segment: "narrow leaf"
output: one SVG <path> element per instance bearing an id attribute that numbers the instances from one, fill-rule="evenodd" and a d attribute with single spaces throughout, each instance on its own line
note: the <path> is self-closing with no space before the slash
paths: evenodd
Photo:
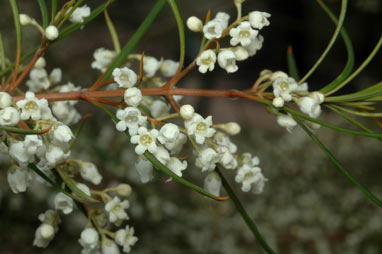
<path id="1" fill-rule="evenodd" d="M 297 119 L 295 118 L 297 122 L 303 129 L 312 139 L 322 150 L 331 160 L 343 174 L 361 190 L 367 197 L 377 205 L 382 208 L 382 201 L 380 200 L 375 196 L 365 187 L 352 176 L 341 164 L 334 156 L 320 141 L 306 126 Z"/>
<path id="2" fill-rule="evenodd" d="M 55 19 L 57 8 L 57 0 L 52 0 L 51 3 L 51 23 L 53 24 Z"/>
<path id="3" fill-rule="evenodd" d="M 47 132 L 51 129 L 51 127 L 41 130 L 35 130 L 27 129 L 12 127 L 4 126 L 0 126 L 0 130 L 3 130 L 8 132 L 20 134 L 27 135 L 36 135 L 43 134 Z"/>
<path id="4" fill-rule="evenodd" d="M 343 24 L 346 13 L 347 5 L 347 0 L 342 0 L 340 16 L 339 17 L 339 21 L 330 41 L 326 48 L 319 58 L 313 66 L 308 72 L 299 82 L 299 84 L 303 83 L 317 68 L 322 62 L 329 52 L 332 47 L 333 47 L 334 43 L 338 37 L 340 31 Z"/>
<path id="5" fill-rule="evenodd" d="M 343 70 L 337 78 L 333 81 L 320 90 L 321 93 L 326 93 L 333 89 L 344 80 L 346 79 L 351 72 L 354 66 L 354 52 L 353 48 L 352 43 L 349 36 L 344 27 L 342 27 L 340 32 L 346 47 L 347 53 L 347 62 Z M 317 0 L 318 3 L 321 7 L 335 24 L 338 25 L 338 20 L 332 12 L 321 0 Z"/>
<path id="6" fill-rule="evenodd" d="M 170 0 L 168 1 L 171 7 L 173 13 L 175 17 L 177 23 L 178 29 L 180 49 L 179 64 L 179 68 L 178 66 L 177 73 L 179 73 L 182 69 L 183 65 L 185 56 L 185 35 L 184 26 L 180 11 L 179 12 L 179 8 L 175 0 Z"/>
<path id="7" fill-rule="evenodd" d="M 141 24 L 137 30 L 130 39 L 125 45 L 122 49 L 120 53 L 113 61 L 105 73 L 105 74 L 102 81 L 104 81 L 110 78 L 112 73 L 114 69 L 120 66 L 125 61 L 127 57 L 132 51 L 141 39 L 145 33 L 151 25 L 157 16 L 164 6 L 166 4 L 167 0 L 158 0 L 154 6 Z"/>
<path id="8" fill-rule="evenodd" d="M 363 132 L 355 131 L 340 127 L 324 122 L 308 116 L 304 114 L 287 107 L 283 107 L 283 109 L 287 112 L 291 113 L 292 115 L 297 116 L 304 119 L 332 129 L 338 131 L 355 135 L 361 136 L 365 136 L 369 137 L 378 138 L 378 139 L 382 138 L 382 134 L 378 134 Z"/>
<path id="9" fill-rule="evenodd" d="M 215 170 L 219 175 L 222 181 L 222 184 L 228 194 L 235 205 L 241 216 L 254 235 L 260 243 L 264 250 L 268 253 L 275 253 L 266 241 L 257 228 L 256 224 L 255 223 L 249 216 L 247 212 L 237 196 L 236 195 L 226 179 L 218 167 Z"/>
<path id="10" fill-rule="evenodd" d="M 121 51 L 120 47 L 120 43 L 119 39 L 118 34 L 116 31 L 115 27 L 108 13 L 107 9 L 105 9 L 104 12 L 104 14 L 107 26 L 109 30 L 111 36 L 115 51 L 118 53 Z"/>
<path id="11" fill-rule="evenodd" d="M 49 22 L 49 17 L 47 16 L 49 16 L 47 8 L 45 1 L 46 0 L 38 0 L 38 4 L 39 4 L 42 17 L 42 20 L 43 28 L 46 28 L 48 26 Z"/>
<path id="12" fill-rule="evenodd" d="M 299 74 L 297 67 L 297 66 L 293 53 L 292 47 L 290 44 L 288 47 L 287 53 L 287 57 L 288 71 L 290 76 L 296 80 L 298 80 L 300 79 Z"/>
<path id="13" fill-rule="evenodd" d="M 361 101 L 374 98 L 379 96 L 382 95 L 382 82 L 377 83 L 377 84 L 360 91 L 350 94 L 338 96 L 329 96 L 325 97 L 325 102 L 329 102 L 340 103 L 348 102 Z"/>

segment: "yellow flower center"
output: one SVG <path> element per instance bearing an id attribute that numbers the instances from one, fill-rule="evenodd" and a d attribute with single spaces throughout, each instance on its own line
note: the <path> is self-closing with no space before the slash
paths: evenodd
<path id="1" fill-rule="evenodd" d="M 38 106 L 36 102 L 34 101 L 30 101 L 25 104 L 25 109 L 29 111 L 33 111 L 38 109 Z"/>
<path id="2" fill-rule="evenodd" d="M 150 135 L 146 134 L 142 135 L 141 135 L 140 139 L 140 143 L 142 143 L 144 145 L 149 145 L 153 141 Z"/>

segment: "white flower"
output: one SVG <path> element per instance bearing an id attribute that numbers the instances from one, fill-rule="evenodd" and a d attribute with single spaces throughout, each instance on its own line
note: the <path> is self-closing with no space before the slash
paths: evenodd
<path id="1" fill-rule="evenodd" d="M 121 87 L 126 88 L 133 87 L 137 82 L 137 76 L 134 71 L 128 68 L 129 67 L 127 67 L 121 68 L 115 68 L 112 73 L 112 74 L 114 77 L 115 82 L 117 82 L 120 88 Z"/>
<path id="2" fill-rule="evenodd" d="M 93 163 L 87 162 L 82 162 L 81 160 L 80 165 L 80 171 L 81 177 L 85 180 L 89 181 L 96 185 L 98 185 L 102 180 L 102 175 L 100 175 L 96 167 Z"/>
<path id="3" fill-rule="evenodd" d="M 140 179 L 142 183 L 146 183 L 152 180 L 153 178 L 153 166 L 150 162 L 143 158 L 141 158 L 139 157 L 135 165 L 135 166 L 140 177 Z"/>
<path id="4" fill-rule="evenodd" d="M 158 137 L 158 141 L 162 144 L 164 144 L 170 142 L 175 142 L 178 137 L 180 133 L 179 127 L 177 125 L 170 123 L 166 123 L 168 124 L 163 125 L 160 130 L 160 134 Z"/>
<path id="5" fill-rule="evenodd" d="M 45 223 L 42 223 L 37 229 L 35 233 L 35 237 L 34 239 L 33 246 L 36 246 L 41 248 L 45 248 L 49 245 L 50 241 L 54 238 L 54 234 L 55 232 L 53 226 L 49 224 Z"/>
<path id="6" fill-rule="evenodd" d="M 8 173 L 7 177 L 8 183 L 12 191 L 12 192 L 16 194 L 21 192 L 25 192 L 30 183 L 31 179 L 32 181 L 32 176 L 31 172 L 27 169 L 17 167 L 12 170 L 9 170 Z"/>
<path id="7" fill-rule="evenodd" d="M 35 20 L 26 14 L 19 14 L 19 17 L 21 25 L 25 26 L 27 25 L 31 25 L 34 21 Z"/>
<path id="8" fill-rule="evenodd" d="M 254 56 L 258 50 L 260 50 L 264 41 L 264 37 L 262 35 L 258 35 L 254 40 L 252 40 L 250 44 L 245 47 L 249 55 L 250 56 Z"/>
<path id="9" fill-rule="evenodd" d="M 99 248 L 99 237 L 98 232 L 92 227 L 91 227 L 84 229 L 81 233 L 81 237 L 79 240 L 80 245 L 84 248 L 88 250 L 94 250 Z"/>
<path id="10" fill-rule="evenodd" d="M 256 193 L 261 193 L 263 190 L 264 184 L 267 180 L 263 175 L 261 172 L 261 168 L 259 167 L 252 167 L 247 164 L 245 164 L 239 168 L 236 175 L 235 180 L 237 183 L 241 183 L 242 185 L 241 190 L 244 192 L 249 192 L 251 188 L 253 184 L 255 194 Z"/>
<path id="11" fill-rule="evenodd" d="M 27 135 L 24 140 L 23 145 L 24 148 L 29 155 L 34 155 L 38 153 L 43 154 L 43 153 L 45 150 L 45 148 L 40 135 Z"/>
<path id="12" fill-rule="evenodd" d="M 115 189 L 116 193 L 121 196 L 126 197 L 130 196 L 131 192 L 132 194 L 132 189 L 130 185 L 128 184 L 119 184 Z"/>
<path id="13" fill-rule="evenodd" d="M 224 30 L 228 27 L 229 15 L 223 12 L 218 12 L 216 16 L 213 20 L 210 20 L 205 26 L 204 24 L 203 31 L 204 35 L 207 39 L 211 39 L 220 38 Z"/>
<path id="14" fill-rule="evenodd" d="M 46 63 L 45 58 L 41 56 L 42 57 L 37 58 L 39 59 L 35 62 L 34 68 L 38 69 L 42 69 L 46 67 Z"/>
<path id="15" fill-rule="evenodd" d="M 33 68 L 29 74 L 30 80 L 27 81 L 26 84 L 28 86 L 29 90 L 35 92 L 40 90 L 47 89 L 51 86 L 50 81 L 48 77 L 48 74 L 45 69 Z"/>
<path id="16" fill-rule="evenodd" d="M 115 242 L 107 238 L 103 238 L 102 247 L 102 254 L 120 254 L 119 248 L 118 247 Z"/>
<path id="17" fill-rule="evenodd" d="M 129 253 L 131 250 L 131 246 L 135 246 L 134 245 L 138 240 L 139 239 L 135 236 L 134 235 L 134 228 L 127 225 L 125 229 L 119 229 L 115 234 L 115 242 L 121 246 L 123 246 L 123 250 L 125 253 Z"/>
<path id="18" fill-rule="evenodd" d="M 0 109 L 1 109 L 11 106 L 13 102 L 13 98 L 8 93 L 4 92 L 0 92 Z"/>
<path id="19" fill-rule="evenodd" d="M 182 177 L 182 171 L 184 171 L 187 167 L 187 162 L 186 160 L 182 161 L 175 157 L 171 157 L 169 161 L 168 161 L 166 165 L 168 168 L 169 169 L 178 176 L 181 177 Z"/>
<path id="20" fill-rule="evenodd" d="M 189 135 L 194 135 L 195 139 L 198 144 L 202 144 L 204 143 L 206 138 L 212 137 L 215 133 L 217 131 L 213 128 L 211 128 L 212 124 L 212 116 L 208 116 L 205 120 L 203 117 L 196 113 L 190 121 L 187 125 L 186 127 Z"/>
<path id="21" fill-rule="evenodd" d="M 45 156 L 48 163 L 48 165 L 52 166 L 53 167 L 60 163 L 70 155 L 70 151 L 69 150 L 66 154 L 61 147 L 53 145 L 50 145 L 48 148 Z"/>
<path id="22" fill-rule="evenodd" d="M 13 126 L 17 125 L 20 119 L 20 115 L 16 108 L 11 107 L 7 107 L 5 108 L 0 110 L 0 125 L 3 126 Z"/>
<path id="23" fill-rule="evenodd" d="M 163 164 L 165 165 L 170 159 L 170 156 L 168 151 L 162 146 L 158 146 L 156 152 L 153 153 L 156 158 Z"/>
<path id="24" fill-rule="evenodd" d="M 282 97 L 284 101 L 288 101 L 287 102 L 292 100 L 292 96 L 291 93 L 297 91 L 295 90 L 299 87 L 298 86 L 296 82 L 293 78 L 289 78 L 277 77 L 272 84 L 273 88 L 273 93 L 275 97 Z"/>
<path id="25" fill-rule="evenodd" d="M 170 105 L 163 101 L 158 99 L 159 100 L 156 100 L 151 104 L 149 110 L 150 108 L 150 114 L 153 116 L 151 117 L 157 118 L 162 116 L 167 115 L 171 108 Z"/>
<path id="26" fill-rule="evenodd" d="M 230 153 L 236 153 L 237 151 L 237 146 L 233 143 L 231 141 L 229 137 L 223 133 L 219 132 L 214 135 L 214 140 L 219 147 L 226 147 Z"/>
<path id="27" fill-rule="evenodd" d="M 171 60 L 164 60 L 161 65 L 160 67 L 160 71 L 164 77 L 172 77 L 176 72 L 179 66 L 179 62 L 178 62 Z"/>
<path id="28" fill-rule="evenodd" d="M 284 106 L 284 99 L 281 97 L 275 97 L 272 102 L 273 106 L 277 107 L 279 108 Z"/>
<path id="29" fill-rule="evenodd" d="M 49 76 L 49 80 L 51 83 L 52 84 L 56 84 L 60 82 L 62 77 L 62 72 L 60 68 L 54 68 L 51 72 Z M 70 81 L 69 83 L 71 84 Z"/>
<path id="30" fill-rule="evenodd" d="M 129 201 L 125 199 L 122 203 L 121 201 L 118 197 L 114 197 L 113 199 L 106 203 L 105 208 L 109 215 L 109 221 L 117 226 L 118 226 L 124 221 L 122 220 L 127 220 L 130 218 L 129 217 L 125 211 L 125 209 L 129 208 Z"/>
<path id="31" fill-rule="evenodd" d="M 75 108 L 71 104 L 71 102 L 76 102 L 74 101 L 60 101 L 52 103 L 52 111 L 55 116 L 63 123 L 67 125 L 71 125 L 77 123 L 81 118 L 81 116 Z"/>
<path id="32" fill-rule="evenodd" d="M 217 149 L 219 153 L 219 163 L 223 165 L 226 169 L 234 169 L 237 167 L 238 163 L 237 161 L 227 147 L 223 146 L 218 146 Z"/>
<path id="33" fill-rule="evenodd" d="M 29 154 L 27 150 L 24 146 L 24 142 L 20 141 L 12 143 L 11 143 L 9 147 L 9 153 L 12 158 L 16 159 L 19 163 L 24 164 L 28 163 L 29 162 L 33 162 L 34 160 L 34 156 Z"/>
<path id="34" fill-rule="evenodd" d="M 309 116 L 313 118 L 317 118 L 320 114 L 321 113 L 321 109 L 320 105 L 314 98 L 310 97 L 302 97 L 302 98 L 298 100 L 298 103 L 302 112 L 309 115 Z"/>
<path id="35" fill-rule="evenodd" d="M 184 105 L 180 107 L 180 112 L 179 112 L 181 117 L 185 120 L 189 120 L 192 119 L 193 116 L 195 111 L 192 105 L 188 104 Z"/>
<path id="36" fill-rule="evenodd" d="M 199 66 L 198 71 L 202 73 L 206 73 L 208 69 L 208 71 L 213 71 L 215 66 L 216 59 L 216 55 L 214 51 L 210 49 L 203 51 L 202 54 L 200 54 L 196 60 L 196 64 Z"/>
<path id="37" fill-rule="evenodd" d="M 202 172 L 206 171 L 210 171 L 216 168 L 216 164 L 219 160 L 219 156 L 217 152 L 211 148 L 206 148 L 199 152 L 195 164 L 197 167 L 202 168 Z"/>
<path id="38" fill-rule="evenodd" d="M 41 99 L 36 98 L 34 93 L 32 92 L 27 92 L 24 100 L 21 100 L 16 103 L 18 107 L 19 107 L 21 111 L 20 118 L 22 120 L 27 120 L 30 118 L 33 120 L 39 120 L 41 119 L 46 120 L 50 120 L 52 117 L 51 111 L 50 111 L 47 100 L 45 98 Z"/>
<path id="39" fill-rule="evenodd" d="M 99 48 L 94 52 L 93 56 L 95 60 L 92 62 L 91 66 L 93 69 L 97 69 L 101 71 L 101 72 L 105 72 L 114 59 L 116 55 L 116 52 L 114 51 L 108 50 L 103 48 Z"/>
<path id="40" fill-rule="evenodd" d="M 76 185 L 78 189 L 85 193 L 86 195 L 90 197 L 91 196 L 91 192 L 89 187 L 86 185 L 82 183 L 77 183 Z"/>
<path id="41" fill-rule="evenodd" d="M 139 126 L 141 126 L 145 124 L 147 120 L 147 117 L 141 115 L 141 113 L 137 108 L 133 107 L 127 107 L 123 110 L 118 110 L 116 114 L 117 118 L 120 120 L 116 125 L 116 129 L 121 132 L 126 130 L 127 127 L 129 131 L 129 133 L 132 136 L 137 134 Z"/>
<path id="42" fill-rule="evenodd" d="M 131 87 L 131 88 L 126 89 L 124 95 L 124 100 L 127 105 L 131 106 L 136 107 L 140 104 L 142 99 L 142 95 L 141 90 L 135 87 Z"/>
<path id="43" fill-rule="evenodd" d="M 61 210 L 64 214 L 68 214 L 72 212 L 73 210 L 73 199 L 69 197 L 65 194 L 61 192 L 57 194 L 54 199 L 55 209 L 57 210 Z"/>
<path id="44" fill-rule="evenodd" d="M 204 189 L 206 190 L 210 193 L 216 196 L 220 196 L 221 180 L 220 176 L 214 171 L 212 171 L 207 174 L 204 181 Z"/>
<path id="45" fill-rule="evenodd" d="M 235 28 L 232 28 L 229 33 L 232 38 L 231 38 L 230 42 L 232 46 L 235 46 L 240 43 L 242 46 L 246 46 L 250 45 L 253 40 L 255 39 L 258 34 L 258 31 L 252 29 L 250 23 L 246 21 L 244 21 L 240 23 L 240 25 Z"/>
<path id="46" fill-rule="evenodd" d="M 221 50 L 218 55 L 218 62 L 219 66 L 227 71 L 227 73 L 232 73 L 237 71 L 238 70 L 238 66 L 236 64 L 236 57 L 232 50 L 228 50 L 228 49 L 226 50 Z"/>
<path id="47" fill-rule="evenodd" d="M 59 33 L 57 27 L 53 25 L 48 26 L 45 30 L 45 35 L 48 40 L 54 40 L 58 37 Z"/>
<path id="48" fill-rule="evenodd" d="M 194 32 L 201 32 L 203 29 L 203 22 L 198 18 L 194 16 L 192 16 L 187 19 L 186 24 L 189 30 L 193 31 Z"/>
<path id="49" fill-rule="evenodd" d="M 175 154 L 179 153 L 182 149 L 183 145 L 187 142 L 187 136 L 185 134 L 181 133 L 180 133 L 177 139 L 173 142 L 169 142 L 165 143 L 165 147 L 172 153 L 170 154 Z"/>
<path id="50" fill-rule="evenodd" d="M 84 19 L 88 17 L 90 15 L 91 11 L 90 7 L 86 6 L 88 5 L 83 5 L 85 6 L 78 7 L 73 11 L 69 18 L 69 21 L 73 23 L 80 23 L 84 22 Z"/>
<path id="51" fill-rule="evenodd" d="M 53 132 L 54 140 L 62 143 L 66 143 L 70 141 L 74 136 L 71 130 L 68 126 L 64 125 L 59 125 Z"/>
<path id="52" fill-rule="evenodd" d="M 241 46 L 236 46 L 238 47 L 231 48 L 231 49 L 234 53 L 237 61 L 243 61 L 247 59 L 248 59 L 249 55 L 248 50 L 246 48 Z"/>
<path id="53" fill-rule="evenodd" d="M 143 69 L 146 77 L 151 78 L 153 77 L 160 67 L 162 63 L 162 61 L 158 61 L 155 57 L 149 56 L 144 56 L 143 61 Z"/>
<path id="54" fill-rule="evenodd" d="M 159 133 L 156 129 L 153 129 L 149 131 L 144 127 L 140 127 L 138 130 L 138 134 L 131 137 L 131 143 L 136 144 L 138 145 L 135 148 L 135 152 L 140 155 L 144 153 L 147 150 L 152 153 L 156 152 L 158 148 L 155 142 L 157 137 Z"/>
<path id="55" fill-rule="evenodd" d="M 264 12 L 254 11 L 249 13 L 249 22 L 253 28 L 261 30 L 264 26 L 268 26 L 270 23 L 267 18 L 271 17 L 271 14 Z"/>

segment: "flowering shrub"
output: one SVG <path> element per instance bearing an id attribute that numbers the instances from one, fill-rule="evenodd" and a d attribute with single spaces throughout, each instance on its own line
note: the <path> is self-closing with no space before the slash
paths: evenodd
<path id="1" fill-rule="evenodd" d="M 213 200 L 225 202 L 230 198 L 247 225 L 257 239 L 260 246 L 268 253 L 274 253 L 273 247 L 269 244 L 246 211 L 231 186 L 232 181 L 245 193 L 261 194 L 269 181 L 266 170 L 262 166 L 259 156 L 244 151 L 230 139 L 241 133 L 241 127 L 237 122 L 216 123 L 212 115 L 204 116 L 196 111 L 193 105 L 182 103 L 183 96 L 239 98 L 260 103 L 275 117 L 275 122 L 293 135 L 297 126 L 302 128 L 340 170 L 349 179 L 377 206 L 382 207 L 382 201 L 373 194 L 350 174 L 314 134 L 322 126 L 338 131 L 371 138 L 382 139 L 382 134 L 375 133 L 350 115 L 374 118 L 382 116 L 372 106 L 381 100 L 382 84 L 378 83 L 360 91 L 333 96 L 362 71 L 376 54 L 382 44 L 382 38 L 365 61 L 353 73 L 354 57 L 349 37 L 343 27 L 347 1 L 343 0 L 338 20 L 322 1 L 318 1 L 337 27 L 329 44 L 316 63 L 305 76 L 300 79 L 292 52 L 288 49 L 289 71 L 271 70 L 265 69 L 260 72 L 255 82 L 243 90 L 219 90 L 178 88 L 189 73 L 195 69 L 202 75 L 220 68 L 228 75 L 234 75 L 239 69 L 242 61 L 250 61 L 263 46 L 265 40 L 261 33 L 271 25 L 271 13 L 243 8 L 243 0 L 232 1 L 238 11 L 235 18 L 219 10 L 208 11 L 203 21 L 200 17 L 193 16 L 186 18 L 186 28 L 202 37 L 200 49 L 189 65 L 185 67 L 185 28 L 176 0 L 158 0 L 144 21 L 127 43 L 121 48 L 119 36 L 108 13 L 113 1 L 107 1 L 93 10 L 82 2 L 73 0 L 61 5 L 52 0 L 49 13 L 45 1 L 38 1 L 42 14 L 41 24 L 26 13 L 20 13 L 17 0 L 9 0 L 13 12 L 17 41 L 17 52 L 15 61 L 9 60 L 0 35 L 1 57 L 0 127 L 2 139 L 1 148 L 3 153 L 9 156 L 10 167 L 7 173 L 7 180 L 13 193 L 26 192 L 32 184 L 50 185 L 56 192 L 51 209 L 41 212 L 38 218 L 42 224 L 36 229 L 33 245 L 45 249 L 58 233 L 61 218 L 79 209 L 87 219 L 87 223 L 78 234 L 83 253 L 129 253 L 138 240 L 134 227 L 129 222 L 129 208 L 135 205 L 130 200 L 133 190 L 129 183 L 121 182 L 102 189 L 92 186 L 103 186 L 103 174 L 94 163 L 77 159 L 72 152 L 82 126 L 90 116 L 80 114 L 76 107 L 77 101 L 85 101 L 105 112 L 115 123 L 115 131 L 125 134 L 126 139 L 133 145 L 135 168 L 142 184 L 152 181 L 157 170 L 169 178 Z M 88 66 L 98 72 L 100 77 L 87 87 L 79 87 L 70 82 L 62 83 L 64 74 L 60 68 L 55 68 L 48 74 L 46 56 L 51 46 L 85 26 L 103 12 L 115 49 L 98 48 L 94 50 L 93 61 Z M 168 3 L 172 9 L 179 32 L 180 50 L 178 61 L 133 52 L 135 47 L 161 10 Z M 333 81 L 318 90 L 311 89 L 306 81 L 324 59 L 340 34 L 343 38 L 348 50 L 348 60 L 343 72 Z M 21 52 L 21 25 L 41 32 L 41 45 L 32 51 L 29 58 Z M 345 128 L 320 120 L 323 105 L 362 130 Z M 191 167 L 197 167 L 204 178 L 203 188 L 187 180 L 182 174 Z M 225 174 L 234 174 L 233 180 L 228 180 Z"/>

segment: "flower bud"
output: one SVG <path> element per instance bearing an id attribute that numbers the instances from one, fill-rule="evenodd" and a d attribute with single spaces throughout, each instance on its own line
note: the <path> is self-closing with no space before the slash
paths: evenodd
<path id="1" fill-rule="evenodd" d="M 272 105 L 278 108 L 285 106 L 284 105 L 284 99 L 281 97 L 275 97 L 273 100 Z"/>
<path id="2" fill-rule="evenodd" d="M 192 105 L 186 104 L 187 105 L 183 105 L 180 109 L 180 116 L 185 120 L 189 120 L 193 117 L 194 113 L 194 109 Z"/>
<path id="3" fill-rule="evenodd" d="M 48 26 L 45 30 L 45 35 L 48 40 L 54 40 L 58 37 L 59 33 L 57 27 L 56 27 L 52 25 Z"/>
<path id="4" fill-rule="evenodd" d="M 11 97 L 8 93 L 4 92 L 0 92 L 0 108 L 4 108 L 9 107 L 12 103 L 13 102 L 12 95 Z"/>
<path id="5" fill-rule="evenodd" d="M 194 16 L 192 16 L 187 19 L 186 24 L 189 29 L 194 32 L 201 32 L 203 28 L 203 24 L 201 20 L 198 18 Z"/>
<path id="6" fill-rule="evenodd" d="M 34 66 L 34 68 L 41 69 L 45 68 L 46 64 L 46 62 L 44 58 L 43 57 L 39 57 Z"/>
<path id="7" fill-rule="evenodd" d="M 33 23 L 33 19 L 31 18 L 26 14 L 20 14 L 19 16 L 21 25 L 25 26 L 27 25 L 31 25 Z"/>
<path id="8" fill-rule="evenodd" d="M 117 193 L 119 195 L 123 197 L 127 197 L 131 194 L 132 190 L 131 186 L 128 184 L 122 184 L 118 185 L 115 189 L 115 190 Z"/>
<path id="9" fill-rule="evenodd" d="M 218 127 L 226 132 L 230 135 L 236 135 L 240 133 L 241 129 L 240 125 L 238 123 L 234 122 L 229 122 L 227 123 L 218 125 Z"/>
<path id="10" fill-rule="evenodd" d="M 242 61 L 246 60 L 249 56 L 249 54 L 247 50 L 243 47 L 239 46 L 232 48 L 232 50 L 234 53 L 237 61 Z"/>

